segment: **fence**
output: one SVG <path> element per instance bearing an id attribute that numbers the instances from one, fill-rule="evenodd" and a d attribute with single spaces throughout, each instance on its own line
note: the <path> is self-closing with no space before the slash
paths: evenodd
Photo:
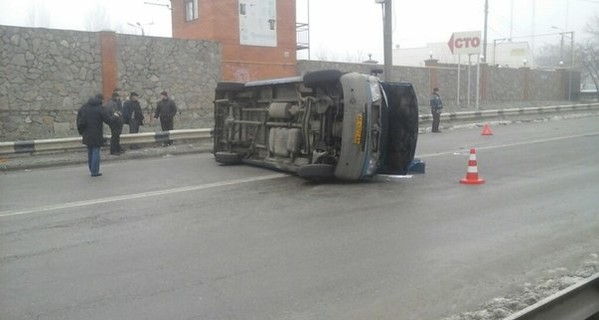
<path id="1" fill-rule="evenodd" d="M 599 111 L 599 103 L 588 103 L 586 104 L 580 104 L 524 108 L 517 108 L 494 110 L 473 111 L 449 113 L 443 113 L 441 116 L 442 121 L 451 123 L 454 122 L 474 122 L 481 120 L 497 118 L 501 119 L 519 117 L 530 116 L 537 117 L 550 114 L 561 113 L 575 113 L 589 111 Z M 32 140 L 9 142 L 0 142 L 0 155 L 25 153 L 52 152 L 85 149 L 81 141 L 81 137 L 73 137 L 69 138 Z M 128 134 L 121 134 L 121 144 L 126 145 L 134 144 L 139 145 L 161 143 L 171 140 L 176 141 L 190 141 L 202 143 L 210 142 L 212 135 L 212 129 L 208 128 L 202 129 L 191 129 L 175 130 L 163 132 Z M 419 116 L 419 123 L 427 123 L 432 121 L 432 117 L 427 114 Z"/>

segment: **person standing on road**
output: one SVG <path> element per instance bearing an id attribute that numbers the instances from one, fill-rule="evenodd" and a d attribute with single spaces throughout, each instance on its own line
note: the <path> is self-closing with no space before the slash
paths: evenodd
<path id="1" fill-rule="evenodd" d="M 129 98 L 123 105 L 123 117 L 124 123 L 129 124 L 129 133 L 139 133 L 139 128 L 143 123 L 144 118 L 138 98 L 140 96 L 135 92 L 131 92 Z M 131 149 L 137 149 L 140 148 L 136 145 L 131 145 Z"/>
<path id="2" fill-rule="evenodd" d="M 103 175 L 99 172 L 100 166 L 100 149 L 104 142 L 103 135 L 103 123 L 110 125 L 110 115 L 106 109 L 102 107 L 103 97 L 102 93 L 97 95 L 89 99 L 87 103 L 80 108 L 77 115 L 77 128 L 79 133 L 82 137 L 82 143 L 86 145 L 88 150 L 88 167 L 92 177 L 97 177 Z"/>
<path id="3" fill-rule="evenodd" d="M 110 114 L 112 118 L 109 126 L 111 131 L 110 150 L 110 155 L 119 155 L 122 153 L 122 149 L 120 145 L 120 136 L 122 132 L 123 124 L 122 112 L 123 114 L 122 105 L 120 99 L 120 94 L 118 90 L 119 89 L 115 89 L 110 100 L 109 101 L 107 107 Z"/>
<path id="4" fill-rule="evenodd" d="M 174 126 L 173 119 L 177 112 L 177 108 L 175 102 L 169 98 L 167 92 L 161 92 L 161 97 L 160 101 L 158 101 L 156 110 L 153 118 L 160 118 L 161 127 L 162 131 L 166 131 L 173 130 Z M 165 145 L 172 145 L 172 140 L 169 140 Z"/>
<path id="5" fill-rule="evenodd" d="M 124 103 L 123 108 L 123 117 L 124 123 L 129 124 L 129 133 L 139 133 L 139 128 L 143 123 L 144 118 L 138 98 L 140 96 L 135 92 L 131 92 L 129 99 Z"/>
<path id="6" fill-rule="evenodd" d="M 430 101 L 431 111 L 433 119 L 432 124 L 432 132 L 438 133 L 441 132 L 439 129 L 441 111 L 443 107 L 443 105 L 439 92 L 439 88 L 434 88 L 431 97 Z"/>

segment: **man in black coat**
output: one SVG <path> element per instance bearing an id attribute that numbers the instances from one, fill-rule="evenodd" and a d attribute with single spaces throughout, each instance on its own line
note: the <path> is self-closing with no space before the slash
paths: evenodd
<path id="1" fill-rule="evenodd" d="M 103 96 L 100 94 L 97 95 L 89 99 L 87 103 L 80 108 L 77 115 L 77 129 L 82 137 L 82 142 L 87 146 L 88 152 L 88 165 L 92 178 L 103 175 L 99 172 L 100 166 L 100 149 L 104 142 L 103 135 L 103 123 L 110 124 L 110 115 L 106 109 L 102 107 Z"/>
<path id="2" fill-rule="evenodd" d="M 122 104 L 120 100 L 120 94 L 118 90 L 119 89 L 115 89 L 110 100 L 108 102 L 107 108 L 111 115 L 111 123 L 109 126 L 111 131 L 110 150 L 110 155 L 120 155 L 122 151 L 120 144 L 120 136 L 122 132 L 123 124 L 122 115 L 123 111 L 122 108 Z"/>
<path id="3" fill-rule="evenodd" d="M 139 95 L 135 92 L 131 92 L 129 100 L 125 101 L 123 105 L 123 117 L 124 123 L 129 124 L 129 133 L 139 133 L 139 127 L 143 124 L 144 116 L 138 99 Z"/>
<path id="4" fill-rule="evenodd" d="M 123 103 L 123 122 L 129 125 L 129 133 L 138 133 L 141 125 L 143 125 L 144 116 L 138 99 L 139 95 L 135 92 L 131 92 L 129 99 Z M 140 147 L 134 144 L 129 147 L 132 149 L 137 149 Z"/>
<path id="5" fill-rule="evenodd" d="M 177 112 L 177 108 L 175 102 L 169 98 L 167 92 L 163 91 L 161 94 L 161 98 L 157 105 L 155 113 L 154 118 L 160 118 L 160 120 L 162 131 L 166 131 L 173 130 L 174 126 L 173 119 Z M 172 140 L 169 140 L 165 145 L 172 145 Z"/>

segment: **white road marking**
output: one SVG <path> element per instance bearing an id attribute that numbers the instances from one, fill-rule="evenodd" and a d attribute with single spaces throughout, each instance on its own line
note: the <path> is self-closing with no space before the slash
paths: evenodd
<path id="1" fill-rule="evenodd" d="M 270 175 L 249 178 L 218 182 L 198 185 L 174 188 L 169 189 L 146 192 L 117 196 L 96 199 L 72 202 L 60 204 L 17 210 L 0 212 L 0 218 L 5 217 L 37 213 L 87 206 L 120 201 L 158 196 L 207 189 L 239 184 L 275 179 L 289 176 L 286 174 L 274 174 Z"/>
<path id="2" fill-rule="evenodd" d="M 591 137 L 599 135 L 599 132 L 592 132 L 594 133 L 589 133 L 577 135 L 564 136 L 560 137 L 549 138 L 525 141 L 508 144 L 489 146 L 482 146 L 474 148 L 477 150 L 489 150 L 519 146 L 541 143 L 557 141 L 578 138 L 587 137 Z M 416 155 L 416 158 L 428 158 L 441 156 L 452 155 L 458 155 L 469 154 L 470 149 L 469 148 L 459 151 L 452 150 L 452 151 L 441 152 L 437 153 Z"/>

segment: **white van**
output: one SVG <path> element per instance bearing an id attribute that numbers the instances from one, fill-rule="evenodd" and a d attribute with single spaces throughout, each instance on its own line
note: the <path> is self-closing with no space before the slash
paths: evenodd
<path id="1" fill-rule="evenodd" d="M 224 164 L 246 163 L 294 173 L 306 179 L 320 179 L 335 178 L 345 180 L 365 180 L 378 173 L 395 174 L 405 174 L 413 159 L 416 147 L 418 130 L 418 109 L 416 96 L 410 83 L 383 83 L 376 76 L 352 72 L 344 73 L 337 70 L 321 70 L 298 77 L 240 83 L 221 82 L 217 85 L 215 97 L 214 155 L 217 162 Z"/>

